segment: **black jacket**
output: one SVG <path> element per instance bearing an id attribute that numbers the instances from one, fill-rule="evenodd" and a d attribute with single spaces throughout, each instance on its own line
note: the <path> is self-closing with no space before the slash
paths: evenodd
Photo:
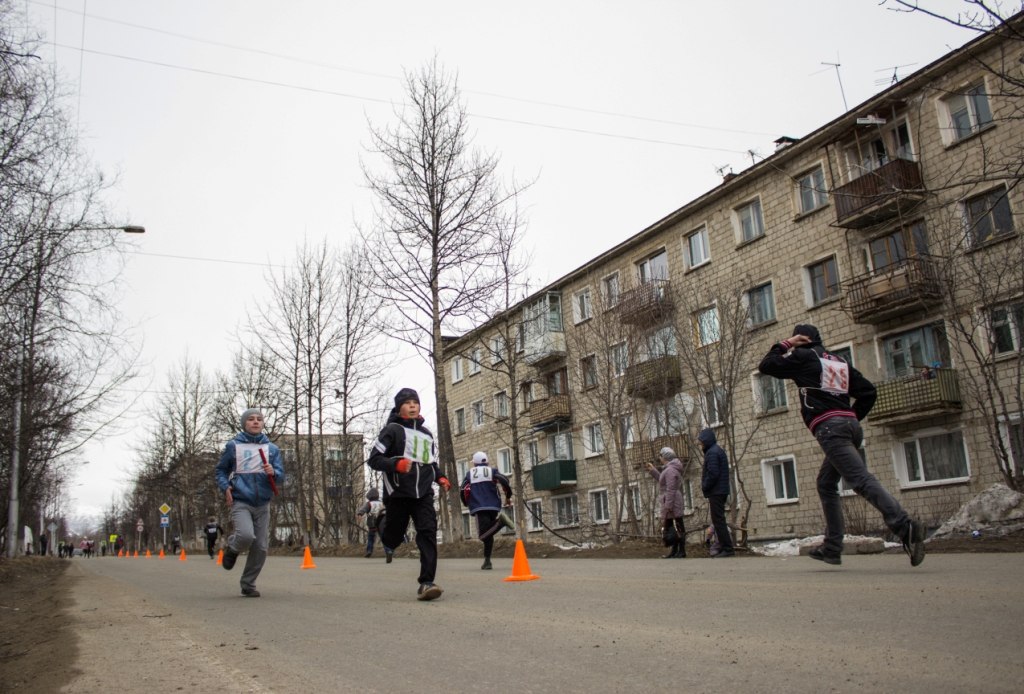
<path id="1" fill-rule="evenodd" d="M 698 440 L 702 445 L 704 452 L 704 464 L 701 483 L 702 491 L 704 497 L 723 495 L 727 496 L 730 490 L 729 473 L 729 464 L 727 454 L 717 443 L 715 433 L 710 429 L 703 429 L 698 436 Z"/>
<path id="2" fill-rule="evenodd" d="M 874 385 L 843 359 L 827 352 L 815 328 L 809 336 L 812 341 L 810 345 L 793 349 L 788 341 L 783 341 L 772 346 L 759 365 L 759 372 L 778 378 L 793 380 L 799 389 L 801 412 L 805 424 L 813 432 L 818 424 L 827 419 L 837 416 L 854 416 L 859 420 L 864 419 L 871 410 L 877 395 Z"/>
<path id="3" fill-rule="evenodd" d="M 436 461 L 436 449 L 431 432 L 424 426 L 422 417 L 412 420 L 402 419 L 393 408 L 387 423 L 378 436 L 367 462 L 370 468 L 383 473 L 385 503 L 390 497 L 401 498 L 413 498 L 430 497 L 434 495 L 432 484 L 444 477 Z M 397 460 L 404 457 L 412 459 L 412 468 L 405 474 L 396 472 L 395 467 Z"/>

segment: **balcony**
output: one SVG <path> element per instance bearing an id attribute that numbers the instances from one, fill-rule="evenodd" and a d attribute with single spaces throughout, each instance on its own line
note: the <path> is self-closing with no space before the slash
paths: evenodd
<path id="1" fill-rule="evenodd" d="M 571 406 L 568 394 L 550 396 L 547 398 L 535 400 L 530 403 L 529 413 L 531 426 L 535 431 L 544 429 L 559 423 L 568 421 L 571 417 Z"/>
<path id="2" fill-rule="evenodd" d="M 648 463 L 656 463 L 659 451 L 666 446 L 673 449 L 681 461 L 689 460 L 690 446 L 688 437 L 682 434 L 657 437 L 648 441 L 635 441 L 632 446 L 626 450 L 626 459 L 634 468 L 641 469 Z"/>
<path id="3" fill-rule="evenodd" d="M 878 394 L 876 402 L 868 417 L 871 422 L 890 425 L 919 420 L 945 414 L 961 413 L 962 407 L 956 369 L 926 367 L 920 373 L 876 384 Z"/>
<path id="4" fill-rule="evenodd" d="M 555 460 L 551 462 L 533 466 L 532 478 L 534 491 L 542 491 L 553 490 L 563 486 L 576 484 L 576 462 L 572 460 Z"/>
<path id="5" fill-rule="evenodd" d="M 837 222 L 841 227 L 855 229 L 864 228 L 892 218 L 899 214 L 907 211 L 924 199 L 925 193 L 919 164 L 905 159 L 896 159 L 832 191 L 836 207 Z"/>
<path id="6" fill-rule="evenodd" d="M 566 354 L 566 342 L 564 333 L 549 330 L 537 335 L 528 336 L 524 344 L 524 361 L 531 366 L 543 366 L 565 358 Z"/>
<path id="7" fill-rule="evenodd" d="M 673 314 L 674 310 L 674 300 L 670 291 L 671 287 L 669 280 L 650 280 L 637 287 L 622 294 L 616 308 L 621 323 L 637 325 L 648 325 L 660 323 Z"/>
<path id="8" fill-rule="evenodd" d="M 940 279 L 934 264 L 924 258 L 908 258 L 898 265 L 876 273 L 870 273 L 856 277 L 846 284 L 843 299 L 843 306 L 858 323 L 877 324 L 889 319 L 940 303 L 942 299 Z"/>
<path id="9" fill-rule="evenodd" d="M 678 359 L 674 354 L 650 359 L 644 362 L 627 367 L 625 374 L 625 383 L 627 392 L 630 396 L 654 400 L 666 398 L 679 392 L 682 387 L 681 369 Z"/>

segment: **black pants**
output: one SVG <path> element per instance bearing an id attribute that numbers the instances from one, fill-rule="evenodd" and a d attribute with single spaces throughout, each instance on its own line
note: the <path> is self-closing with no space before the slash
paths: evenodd
<path id="1" fill-rule="evenodd" d="M 214 557 L 214 553 L 217 537 L 213 536 L 207 535 L 206 539 L 209 556 L 212 558 Z"/>
<path id="2" fill-rule="evenodd" d="M 674 524 L 677 537 L 679 538 L 677 542 L 670 546 L 671 554 L 679 556 L 685 556 L 685 533 L 684 520 L 682 516 L 680 517 L 665 519 L 663 529 L 666 530 Z"/>
<path id="3" fill-rule="evenodd" d="M 385 502 L 386 513 L 383 528 L 379 528 L 381 543 L 386 550 L 394 550 L 403 542 L 405 531 L 411 517 L 416 533 L 416 544 L 420 554 L 420 568 L 419 583 L 433 583 L 436 574 L 437 558 L 437 522 L 433 496 L 417 498 L 401 498 L 389 497 Z"/>
<path id="4" fill-rule="evenodd" d="M 495 533 L 491 533 L 484 538 L 485 533 L 493 528 L 497 521 L 498 512 L 481 510 L 475 514 L 478 528 L 478 535 L 482 540 L 484 547 L 484 556 L 487 560 L 491 557 L 493 546 Z"/>
<path id="5" fill-rule="evenodd" d="M 711 520 L 713 526 L 722 552 L 730 552 L 734 550 L 725 515 L 725 506 L 728 495 L 712 495 L 707 497 L 709 504 Z"/>

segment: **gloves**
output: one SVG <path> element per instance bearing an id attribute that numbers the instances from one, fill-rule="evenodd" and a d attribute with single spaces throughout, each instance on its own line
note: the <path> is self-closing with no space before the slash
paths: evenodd
<path id="1" fill-rule="evenodd" d="M 395 463 L 395 468 L 396 472 L 403 474 L 409 472 L 413 463 L 410 459 L 402 457 L 397 459 Z"/>
<path id="2" fill-rule="evenodd" d="M 447 478 L 442 476 L 437 479 L 437 483 L 443 488 L 445 492 L 449 491 L 451 487 L 451 483 Z"/>

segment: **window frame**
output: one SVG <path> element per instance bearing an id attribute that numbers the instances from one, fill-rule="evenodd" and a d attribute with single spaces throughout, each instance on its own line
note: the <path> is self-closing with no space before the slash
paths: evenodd
<path id="1" fill-rule="evenodd" d="M 452 383 L 455 384 L 461 382 L 465 376 L 463 367 L 462 358 L 461 356 L 457 356 L 452 359 L 451 366 L 451 371 Z"/>
<path id="2" fill-rule="evenodd" d="M 718 343 L 721 339 L 721 325 L 718 313 L 717 304 L 697 309 L 692 315 L 692 319 L 694 332 L 698 348 L 706 347 Z M 708 323 L 704 318 L 709 315 L 714 316 L 713 326 Z"/>
<path id="3" fill-rule="evenodd" d="M 572 493 L 555 496 L 550 497 L 554 518 L 554 522 L 553 527 L 557 529 L 564 528 L 578 527 L 580 524 L 578 495 L 574 492 Z M 569 502 L 570 509 L 572 516 L 568 523 L 563 523 L 562 510 L 560 507 L 561 502 Z"/>
<path id="4" fill-rule="evenodd" d="M 804 278 L 806 285 L 808 306 L 814 308 L 838 300 L 842 294 L 842 283 L 839 271 L 839 262 L 834 253 L 804 265 Z M 827 284 L 827 272 L 823 273 L 823 280 L 826 281 L 825 290 L 832 286 L 836 287 L 834 293 L 818 298 L 815 291 L 816 283 L 815 272 L 816 268 L 827 268 L 830 264 L 835 275 L 834 284 Z"/>
<path id="5" fill-rule="evenodd" d="M 760 462 L 762 473 L 762 479 L 765 491 L 767 506 L 776 506 L 794 504 L 800 502 L 799 485 L 795 455 L 781 455 L 775 457 L 763 459 Z M 781 498 L 776 495 L 776 478 L 774 468 L 783 468 L 781 480 L 786 488 L 791 478 L 794 490 L 787 489 L 783 492 L 787 495 Z M 787 463 L 791 466 L 792 476 L 786 474 L 784 467 Z M 791 490 L 793 495 L 788 495 Z"/>
<path id="6" fill-rule="evenodd" d="M 766 228 L 761 201 L 759 196 L 733 208 L 733 216 L 736 227 L 737 245 L 746 245 L 766 236 Z M 752 227 L 758 227 L 751 236 L 747 238 L 744 214 L 749 209 L 752 213 L 750 217 Z M 756 214 L 753 213 L 756 209 Z"/>
<path id="7" fill-rule="evenodd" d="M 510 415 L 510 401 L 507 392 L 503 390 L 494 394 L 493 398 L 494 402 L 495 419 L 507 419 Z"/>
<path id="8" fill-rule="evenodd" d="M 749 327 L 753 328 L 757 328 L 772 324 L 777 322 L 777 313 L 774 296 L 774 287 L 772 279 L 750 288 L 746 293 L 746 298 L 748 313 Z M 765 289 L 767 287 L 767 295 L 769 300 L 767 304 L 757 303 L 757 305 L 769 305 L 771 315 L 760 320 L 755 320 L 753 308 L 756 303 L 753 299 L 754 292 Z"/>
<path id="9" fill-rule="evenodd" d="M 1009 199 L 1009 194 L 1005 186 L 998 186 L 963 199 L 961 206 L 969 249 L 973 250 L 1012 237 L 1015 233 L 1013 214 Z M 979 215 L 974 211 L 974 203 L 986 204 L 983 214 Z M 1000 223 L 1009 225 L 1000 228 Z M 984 233 L 979 233 L 984 225 Z"/>
<path id="10" fill-rule="evenodd" d="M 455 408 L 454 413 L 455 425 L 453 428 L 456 435 L 461 435 L 466 433 L 465 407 Z"/>
<path id="11" fill-rule="evenodd" d="M 593 489 L 588 492 L 588 503 L 591 520 L 597 525 L 602 525 L 610 523 L 611 519 L 610 505 L 608 491 L 606 487 Z M 595 504 L 595 498 L 599 500 Z M 598 512 L 603 510 L 603 513 Z"/>
<path id="12" fill-rule="evenodd" d="M 685 267 L 687 271 L 703 266 L 711 262 L 710 245 L 708 227 L 706 222 L 690 232 L 684 235 L 682 242 L 683 246 Z M 695 261 L 694 259 L 692 239 L 696 238 L 700 240 L 701 250 L 703 257 Z"/>
<path id="13" fill-rule="evenodd" d="M 496 450 L 497 467 L 500 473 L 510 477 L 513 473 L 513 460 L 510 448 L 504 447 Z"/>
<path id="14" fill-rule="evenodd" d="M 992 354 L 999 358 L 1021 355 L 1024 350 L 1024 298 L 1019 298 L 1013 301 L 1006 302 L 990 307 L 987 311 L 987 316 Z M 996 311 L 1002 311 L 1006 313 L 1000 324 L 1005 326 L 1006 334 L 1010 343 L 1010 349 L 999 349 L 997 333 L 1000 329 L 994 315 Z"/>
<path id="15" fill-rule="evenodd" d="M 776 378 L 768 375 L 755 372 L 752 376 L 752 386 L 756 415 L 768 415 L 789 410 L 788 393 L 785 380 Z M 769 400 L 766 396 L 766 384 L 770 384 L 772 390 L 781 395 L 781 398 L 776 398 L 779 402 L 772 407 L 768 407 Z"/>
<path id="16" fill-rule="evenodd" d="M 471 420 L 473 428 L 480 428 L 486 425 L 486 412 L 483 399 L 478 399 L 480 400 L 473 401 L 470 405 L 472 412 L 472 416 Z"/>
<path id="17" fill-rule="evenodd" d="M 471 352 L 468 358 L 469 366 L 468 375 L 471 376 L 479 374 L 482 368 L 481 363 L 481 348 L 474 348 Z"/>
<path id="18" fill-rule="evenodd" d="M 543 521 L 543 517 L 544 511 L 542 498 L 529 499 L 526 503 L 527 512 L 528 516 L 526 520 L 527 532 L 539 532 L 544 530 Z"/>
<path id="19" fill-rule="evenodd" d="M 820 163 L 795 178 L 798 216 L 807 215 L 828 205 L 828 193 L 826 188 L 824 170 Z M 804 191 L 810 191 L 813 204 L 809 207 L 805 207 Z M 808 186 L 804 184 L 805 179 L 814 178 L 817 173 L 818 180 L 811 180 Z"/>
<path id="20" fill-rule="evenodd" d="M 616 271 L 604 276 L 601 280 L 601 295 L 605 310 L 612 308 L 618 305 L 621 299 L 620 272 Z"/>
<path id="21" fill-rule="evenodd" d="M 970 482 L 971 476 L 971 469 L 970 458 L 963 431 L 959 429 L 946 430 L 933 428 L 916 431 L 912 436 L 898 438 L 894 451 L 895 471 L 901 489 L 923 488 Z M 921 455 L 920 441 L 927 439 L 934 439 L 947 436 L 954 436 L 959 438 L 960 447 L 963 455 L 964 474 L 956 477 L 947 477 L 931 479 L 925 479 L 925 466 L 923 461 L 931 458 Z M 920 479 L 911 480 L 906 453 L 906 445 L 914 442 L 916 451 L 916 462 Z"/>
<path id="22" fill-rule="evenodd" d="M 572 298 L 574 326 L 591 319 L 593 316 L 593 310 L 590 287 L 586 287 L 573 293 Z"/>
<path id="23" fill-rule="evenodd" d="M 954 92 L 939 99 L 941 105 L 940 130 L 945 145 L 949 147 L 969 139 L 977 133 L 990 127 L 995 123 L 985 79 L 982 77 L 966 83 Z M 955 115 L 962 111 L 966 115 L 966 124 L 958 123 Z M 979 112 L 979 98 L 983 100 L 986 119 Z M 962 107 L 958 106 L 955 110 L 953 105 L 958 99 L 963 101 Z"/>
<path id="24" fill-rule="evenodd" d="M 603 438 L 602 424 L 600 420 L 595 421 L 584 424 L 582 433 L 584 454 L 584 458 L 590 458 L 599 456 L 605 453 L 605 448 Z"/>
<path id="25" fill-rule="evenodd" d="M 599 383 L 599 369 L 596 354 L 589 354 L 582 357 L 579 361 L 581 391 L 587 391 L 598 387 Z"/>

